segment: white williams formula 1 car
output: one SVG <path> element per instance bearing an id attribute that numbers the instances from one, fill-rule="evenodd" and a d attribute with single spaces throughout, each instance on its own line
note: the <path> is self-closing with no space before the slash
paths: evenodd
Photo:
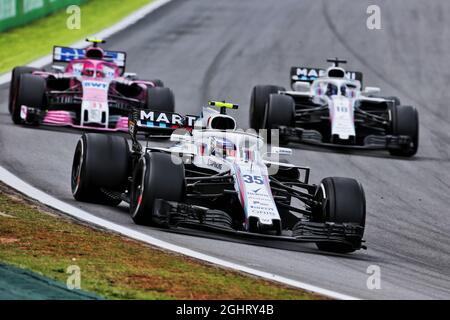
<path id="1" fill-rule="evenodd" d="M 345 253 L 364 248 L 362 237 L 364 232 L 366 212 L 364 190 L 357 181 L 347 178 L 326 178 L 318 185 L 309 184 L 309 168 L 283 163 L 265 156 L 270 155 L 291 154 L 291 149 L 272 147 L 269 153 L 265 152 L 266 145 L 259 135 L 236 130 L 236 121 L 225 113 L 227 108 L 237 109 L 237 105 L 221 102 L 210 102 L 210 106 L 220 107 L 220 112 L 210 107 L 205 107 L 200 117 L 182 116 L 178 114 L 148 110 L 135 110 L 128 120 L 132 143 L 131 150 L 126 139 L 122 137 L 92 133 L 83 135 L 76 148 L 72 172 L 72 191 L 75 199 L 115 206 L 122 201 L 129 203 L 131 216 L 136 223 L 181 230 L 188 228 L 213 231 L 245 237 L 294 242 L 314 242 L 322 250 Z M 175 144 L 168 148 L 143 147 L 136 138 L 138 132 L 146 132 L 149 123 L 162 123 L 166 126 L 184 128 L 173 133 L 171 139 Z"/>
<path id="2" fill-rule="evenodd" d="M 280 141 L 285 144 L 291 141 L 328 146 L 367 149 L 387 149 L 392 155 L 410 157 L 416 154 L 419 142 L 419 123 L 417 110 L 410 106 L 401 106 L 398 98 L 394 97 L 383 98 L 372 96 L 380 92 L 379 88 L 367 87 L 362 91 L 362 74 L 358 72 L 348 72 L 338 65 L 347 62 L 337 59 L 332 59 L 333 66 L 326 70 L 313 68 L 293 67 L 291 71 L 291 83 L 293 91 L 286 91 L 283 87 L 262 85 L 254 87 L 251 97 L 250 112 L 250 126 L 255 129 L 279 129 Z"/>

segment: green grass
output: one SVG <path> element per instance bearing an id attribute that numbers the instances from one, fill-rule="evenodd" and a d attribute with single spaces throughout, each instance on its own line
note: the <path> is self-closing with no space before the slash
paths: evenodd
<path id="1" fill-rule="evenodd" d="M 51 53 L 53 45 L 69 45 L 88 36 L 100 31 L 105 28 L 119 21 L 129 14 L 153 0 L 92 0 L 81 6 L 81 30 L 69 30 L 66 26 L 66 21 L 69 15 L 63 10 L 34 22 L 25 26 L 0 33 L 0 73 L 6 72 L 18 65 L 24 65 L 40 57 Z M 116 44 L 119 50 L 120 44 Z"/>
<path id="2" fill-rule="evenodd" d="M 49 211 L 47 208 L 25 199 L 0 184 L 0 262 L 28 269 L 64 283 L 67 279 L 66 268 L 71 265 L 78 265 L 81 270 L 81 289 L 112 299 L 286 299 L 323 299 L 323 297 L 211 265 L 179 255 L 160 250 L 121 236 L 76 223 L 72 220 Z"/>

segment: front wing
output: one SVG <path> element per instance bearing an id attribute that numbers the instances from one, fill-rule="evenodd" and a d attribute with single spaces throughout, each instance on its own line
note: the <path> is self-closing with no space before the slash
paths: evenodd
<path id="1" fill-rule="evenodd" d="M 42 109 L 23 106 L 21 108 L 21 117 L 25 124 L 44 125 L 62 127 L 69 127 L 77 129 L 82 129 L 112 132 L 128 132 L 128 117 L 122 116 L 116 116 L 115 125 L 111 127 L 111 126 L 86 124 L 80 125 L 76 119 L 75 112 L 64 110 L 48 110 L 42 111 Z"/>
<path id="2" fill-rule="evenodd" d="M 321 133 L 315 130 L 308 130 L 300 128 L 281 126 L 279 128 L 279 133 L 280 139 L 286 142 L 295 142 L 330 147 L 336 148 L 355 149 L 375 150 L 379 149 L 388 150 L 400 149 L 411 144 L 411 137 L 407 136 L 381 135 L 369 135 L 365 137 L 363 145 L 349 144 L 341 144 L 328 142 L 324 142 Z"/>
<path id="3" fill-rule="evenodd" d="M 284 230 L 282 234 L 278 235 L 259 233 L 254 233 L 238 230 L 233 227 L 233 223 L 230 217 L 225 212 L 218 210 L 212 210 L 204 207 L 156 199 L 153 215 L 153 222 L 159 226 L 176 230 L 184 228 L 215 232 L 248 239 L 260 239 L 289 242 L 308 243 L 328 242 L 341 243 L 351 246 L 355 250 L 367 248 L 363 245 L 354 247 L 359 241 L 351 242 L 351 238 L 361 239 L 364 230 L 362 227 L 349 224 L 321 223 L 306 221 L 301 221 L 294 226 L 293 230 Z"/>

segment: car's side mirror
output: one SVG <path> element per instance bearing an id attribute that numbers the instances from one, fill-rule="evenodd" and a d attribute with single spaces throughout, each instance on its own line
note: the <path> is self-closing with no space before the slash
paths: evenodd
<path id="1" fill-rule="evenodd" d="M 296 91 L 302 92 L 309 91 L 311 87 L 311 84 L 307 82 L 297 81 L 292 84 L 292 87 L 295 92 Z"/>
<path id="2" fill-rule="evenodd" d="M 123 78 L 124 77 L 128 79 L 136 79 L 137 77 L 137 73 L 130 72 L 126 72 L 123 74 Z"/>
<path id="3" fill-rule="evenodd" d="M 65 67 L 63 66 L 56 65 L 52 65 L 51 68 L 56 71 L 59 72 L 63 72 L 65 71 Z"/>
<path id="4" fill-rule="evenodd" d="M 364 92 L 365 95 L 370 95 L 379 94 L 381 91 L 381 89 L 377 87 L 365 87 Z"/>
<path id="5" fill-rule="evenodd" d="M 285 155 L 292 155 L 292 149 L 289 148 L 279 147 L 272 146 L 271 148 L 271 152 L 272 154 Z"/>

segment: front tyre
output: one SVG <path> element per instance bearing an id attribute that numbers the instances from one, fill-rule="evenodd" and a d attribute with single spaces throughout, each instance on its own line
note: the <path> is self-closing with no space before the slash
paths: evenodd
<path id="1" fill-rule="evenodd" d="M 130 163 L 130 153 L 127 140 L 123 137 L 94 133 L 83 134 L 78 142 L 75 152 L 73 161 L 71 179 L 71 188 L 73 196 L 77 201 L 89 202 L 114 206 L 120 204 L 121 200 L 106 193 L 103 190 L 118 192 L 124 192 L 126 188 Z"/>
<path id="2" fill-rule="evenodd" d="M 350 253 L 360 248 L 365 227 L 366 211 L 366 204 L 364 190 L 360 183 L 353 179 L 337 177 L 330 177 L 322 180 L 320 187 L 316 194 L 316 201 L 323 204 L 321 208 L 316 208 L 313 212 L 313 220 L 317 222 L 330 222 L 338 224 L 349 224 L 361 227 L 361 232 L 357 235 L 347 236 L 345 240 L 349 243 L 329 242 L 317 242 L 316 244 L 319 249 L 325 251 L 339 253 Z"/>
<path id="3" fill-rule="evenodd" d="M 277 129 L 281 126 L 290 127 L 294 125 L 295 113 L 295 103 L 292 97 L 287 95 L 279 94 L 271 94 L 268 101 L 265 118 L 265 124 L 264 128 L 267 129 L 267 142 L 272 144 L 272 140 L 271 129 Z M 289 142 L 283 137 L 279 135 L 279 140 L 280 144 L 284 145 Z"/>
<path id="4" fill-rule="evenodd" d="M 182 163 L 178 164 L 174 163 L 170 154 L 156 152 L 152 152 L 146 154 L 140 158 L 133 172 L 130 199 L 130 213 L 135 223 L 145 225 L 158 225 L 158 220 L 154 213 L 155 200 L 159 199 L 169 201 L 181 202 L 185 193 L 185 177 L 184 166 Z"/>
<path id="5" fill-rule="evenodd" d="M 12 114 L 13 108 L 13 103 L 15 91 L 17 90 L 17 85 L 18 87 L 19 80 L 22 74 L 30 74 L 34 72 L 35 71 L 39 71 L 39 69 L 31 67 L 23 66 L 18 66 L 20 67 L 15 67 L 12 71 L 11 75 L 10 88 L 9 97 L 8 110 L 10 114 Z"/>
<path id="6" fill-rule="evenodd" d="M 17 84 L 16 92 L 13 92 L 11 117 L 14 123 L 19 124 L 23 123 L 23 119 L 21 117 L 21 107 L 24 106 L 30 107 L 38 109 L 42 109 L 45 105 L 45 100 L 46 80 L 40 77 L 30 74 L 22 74 Z"/>
<path id="7" fill-rule="evenodd" d="M 269 96 L 280 91 L 284 91 L 286 90 L 282 87 L 271 85 L 256 85 L 252 91 L 249 112 L 250 127 L 256 130 L 258 130 L 264 127 L 264 120 L 266 108 L 267 104 L 269 100 Z"/>

